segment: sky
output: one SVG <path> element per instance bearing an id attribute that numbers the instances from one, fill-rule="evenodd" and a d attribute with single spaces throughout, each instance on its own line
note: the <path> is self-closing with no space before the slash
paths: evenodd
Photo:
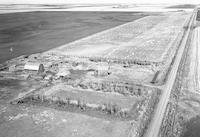
<path id="1" fill-rule="evenodd" d="M 185 4 L 183 3 L 192 4 L 200 4 L 200 0 L 0 0 L 0 4 L 59 4 L 64 3 L 62 4 L 75 3 L 90 3 L 94 4 L 103 3 L 147 3 L 158 4 L 162 3 L 177 4 Z"/>

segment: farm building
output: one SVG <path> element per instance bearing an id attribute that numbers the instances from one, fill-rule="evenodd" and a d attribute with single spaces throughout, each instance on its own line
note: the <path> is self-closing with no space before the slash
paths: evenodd
<path id="1" fill-rule="evenodd" d="M 95 75 L 100 76 L 106 76 L 110 74 L 111 72 L 108 70 L 110 69 L 109 66 L 97 66 L 96 68 Z"/>
<path id="2" fill-rule="evenodd" d="M 35 63 L 31 63 L 29 62 L 25 64 L 24 69 L 25 70 L 31 71 L 44 72 L 44 68 L 43 64 Z"/>

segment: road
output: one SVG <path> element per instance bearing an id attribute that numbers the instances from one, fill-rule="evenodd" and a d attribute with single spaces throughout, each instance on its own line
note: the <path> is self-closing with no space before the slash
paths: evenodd
<path id="1" fill-rule="evenodd" d="M 184 51 L 188 38 L 195 15 L 196 12 L 195 11 L 192 15 L 192 18 L 188 18 L 190 19 L 189 26 L 189 28 L 185 34 L 185 36 L 184 36 L 177 54 L 176 57 L 175 61 L 173 65 L 173 67 L 170 72 L 168 78 L 164 87 L 163 92 L 160 98 L 160 100 L 155 111 L 155 113 L 152 119 L 148 129 L 147 130 L 144 136 L 147 137 L 157 137 L 159 133 L 159 132 L 162 122 L 166 108 L 166 107 L 168 103 L 171 92 L 176 78 L 180 62 L 183 55 Z"/>
<path id="2" fill-rule="evenodd" d="M 200 42 L 200 28 L 199 27 L 195 29 L 194 32 L 194 43 L 195 45 L 193 46 L 196 46 L 196 59 L 195 64 L 196 62 L 195 73 L 195 88 L 196 92 L 200 93 L 199 92 L 199 85 L 200 77 L 199 76 L 200 68 L 199 64 L 200 66 L 199 62 L 200 64 L 199 60 L 200 62 L 200 50 L 199 46 Z"/>

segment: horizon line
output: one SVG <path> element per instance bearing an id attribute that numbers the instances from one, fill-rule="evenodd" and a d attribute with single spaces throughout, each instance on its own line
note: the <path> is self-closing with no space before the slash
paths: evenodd
<path id="1" fill-rule="evenodd" d="M 154 5 L 167 4 L 178 5 L 176 4 L 181 5 L 196 5 L 200 4 L 200 3 L 0 3 L 0 5 L 9 5 L 7 4 L 12 5 L 60 5 L 75 4 L 80 4 L 85 5 L 83 4 L 87 5 L 85 4 L 96 5 L 103 4 L 107 5 L 116 4 L 138 4 L 145 5 L 143 4 Z"/>

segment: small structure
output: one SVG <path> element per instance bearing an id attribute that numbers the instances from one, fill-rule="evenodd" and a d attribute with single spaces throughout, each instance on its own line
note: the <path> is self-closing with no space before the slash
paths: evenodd
<path id="1" fill-rule="evenodd" d="M 152 84 L 156 84 L 157 83 L 159 78 L 158 78 L 160 74 L 160 71 L 157 71 L 154 76 L 151 82 Z"/>
<path id="2" fill-rule="evenodd" d="M 109 66 L 97 66 L 95 73 L 95 75 L 100 76 L 107 76 L 111 74 L 110 70 L 108 69 L 110 69 Z"/>
<path id="3" fill-rule="evenodd" d="M 36 72 L 40 73 L 44 72 L 44 68 L 43 64 L 37 63 L 31 63 L 29 62 L 25 64 L 24 69 L 24 70 L 33 71 L 38 71 Z"/>

